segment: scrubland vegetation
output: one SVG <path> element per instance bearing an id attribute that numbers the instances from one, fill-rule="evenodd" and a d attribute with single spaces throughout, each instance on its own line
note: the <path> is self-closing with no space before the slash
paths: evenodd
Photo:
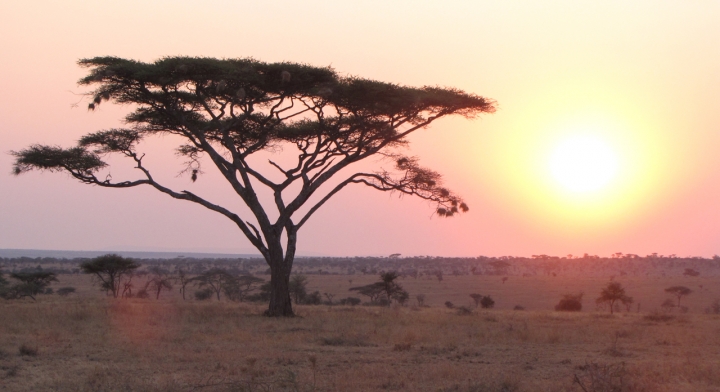
<path id="1" fill-rule="evenodd" d="M 318 293 L 320 305 L 297 305 L 298 318 L 276 319 L 261 316 L 266 304 L 251 298 L 261 292 L 262 273 L 253 275 L 254 291 L 233 299 L 225 294 L 198 301 L 192 293 L 204 290 L 190 281 L 184 300 L 178 281 L 172 281 L 172 289 L 146 296 L 114 297 L 87 274 L 59 273 L 50 288 L 35 296 L 0 301 L 0 389 L 12 391 L 359 391 L 720 391 L 720 289 L 712 268 L 682 267 L 674 273 L 655 271 L 649 276 L 552 276 L 445 274 L 425 273 L 414 276 L 407 274 L 389 280 L 377 274 L 309 274 L 297 279 L 307 295 Z M 172 264 L 142 262 L 145 273 L 135 276 L 136 289 L 164 276 L 160 266 L 176 277 Z M 369 306 L 370 297 L 357 294 L 374 287 L 387 292 L 394 300 Z M 39 269 L 36 264 L 4 263 L 6 286 L 14 281 L 9 273 Z M 581 292 L 582 312 L 554 311 L 562 299 L 577 299 Z M 212 264 L 197 268 L 188 278 L 224 266 Z M 362 304 L 346 301 L 349 296 L 362 297 Z M 682 273 L 687 268 L 702 272 L 696 275 Z M 485 298 L 492 300 L 492 306 L 482 305 Z"/>

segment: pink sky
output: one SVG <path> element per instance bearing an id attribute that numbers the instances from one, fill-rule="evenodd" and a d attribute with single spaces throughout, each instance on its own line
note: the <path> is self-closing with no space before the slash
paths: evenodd
<path id="1" fill-rule="evenodd" d="M 291 61 L 334 67 L 338 72 L 412 86 L 437 85 L 454 87 L 498 100 L 499 110 L 478 120 L 445 119 L 414 135 L 410 151 L 426 165 L 444 174 L 447 186 L 462 195 L 472 210 L 453 219 L 438 219 L 426 202 L 356 187 L 343 190 L 299 232 L 299 253 L 331 255 L 430 255 L 463 256 L 491 255 L 651 253 L 706 256 L 720 253 L 720 33 L 720 2 L 588 1 L 419 2 L 415 1 L 260 2 L 240 1 L 129 1 L 116 3 L 92 1 L 5 2 L 0 5 L 0 108 L 0 248 L 249 252 L 253 249 L 236 227 L 220 215 L 147 189 L 112 190 L 82 185 L 63 174 L 31 173 L 17 177 L 11 176 L 12 157 L 6 153 L 36 143 L 70 146 L 84 133 L 117 126 L 127 108 L 105 105 L 93 113 L 85 111 L 76 81 L 85 74 L 75 63 L 79 58 L 108 55 L 151 61 L 164 56 L 252 57 L 265 61 Z M 620 157 L 617 179 L 599 192 L 578 198 L 550 181 L 545 162 L 556 144 L 577 132 L 589 132 L 606 140 Z M 226 185 L 209 176 L 192 185 L 174 177 L 180 164 L 172 158 L 156 160 L 156 169 L 180 186 L 194 186 L 235 208 L 239 202 L 226 193 Z M 147 148 L 151 152 L 163 146 L 159 139 Z"/>

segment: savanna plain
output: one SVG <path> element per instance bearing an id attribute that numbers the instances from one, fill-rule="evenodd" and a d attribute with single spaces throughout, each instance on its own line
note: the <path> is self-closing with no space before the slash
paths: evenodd
<path id="1" fill-rule="evenodd" d="M 262 316 L 266 303 L 245 301 L 183 299 L 176 286 L 158 298 L 114 298 L 105 294 L 88 274 L 59 274 L 53 288 L 72 286 L 77 291 L 69 295 L 38 295 L 36 299 L 0 300 L 0 391 L 456 391 L 720 391 L 720 312 L 717 308 L 720 277 L 704 273 L 698 277 L 672 273 L 618 276 L 545 274 L 487 275 L 461 274 L 401 276 L 398 281 L 410 295 L 404 306 L 396 303 L 389 306 L 340 305 L 337 299 L 357 295 L 348 288 L 377 282 L 379 276 L 368 271 L 362 274 L 307 274 L 308 290 L 321 292 L 326 300 L 322 305 L 293 305 L 298 317 L 277 319 Z M 611 314 L 606 306 L 596 306 L 595 299 L 611 279 L 622 284 L 634 301 Z M 582 312 L 561 312 L 553 309 L 565 293 L 584 293 Z M 682 298 L 683 307 L 671 307 L 668 300 L 678 300 L 664 290 L 678 284 L 692 289 L 692 293 Z M 493 297 L 493 308 L 477 307 L 470 295 L 474 292 Z"/>

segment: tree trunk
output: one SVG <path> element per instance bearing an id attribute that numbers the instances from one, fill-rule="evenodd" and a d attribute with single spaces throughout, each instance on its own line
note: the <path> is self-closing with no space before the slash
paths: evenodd
<path id="1" fill-rule="evenodd" d="M 292 307 L 289 288 L 290 268 L 282 256 L 282 252 L 271 252 L 271 260 L 269 261 L 271 272 L 271 277 L 270 286 L 271 286 L 269 307 L 265 315 L 271 317 L 293 317 L 294 313 Z"/>

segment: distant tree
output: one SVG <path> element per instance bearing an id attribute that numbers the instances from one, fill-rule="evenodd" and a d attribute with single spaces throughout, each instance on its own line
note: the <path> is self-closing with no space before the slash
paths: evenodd
<path id="1" fill-rule="evenodd" d="M 439 282 L 443 281 L 443 271 L 441 270 L 436 270 L 434 273 L 434 274 Z"/>
<path id="2" fill-rule="evenodd" d="M 51 283 L 57 280 L 55 273 L 46 271 L 34 271 L 30 272 L 21 272 L 11 273 L 10 277 L 20 282 L 6 288 L 4 294 L 4 298 L 9 299 L 18 299 L 26 297 L 36 300 L 35 296 L 39 294 L 43 294 Z"/>
<path id="3" fill-rule="evenodd" d="M 307 288 L 308 280 L 305 275 L 296 274 L 291 276 L 289 283 L 289 288 L 291 297 L 295 304 L 299 304 L 303 303 L 307 294 Z"/>
<path id="4" fill-rule="evenodd" d="M 579 294 L 567 294 L 563 295 L 563 296 L 559 302 L 555 307 L 556 311 L 582 311 L 582 300 L 583 294 L 581 293 Z"/>
<path id="5" fill-rule="evenodd" d="M 350 288 L 349 291 L 356 291 L 360 294 L 370 297 L 371 303 L 380 303 L 391 304 L 393 300 L 397 301 L 399 303 L 404 304 L 410 296 L 396 280 L 399 276 L 398 272 L 392 271 L 380 274 L 380 281 L 378 282 L 363 286 Z"/>
<path id="6" fill-rule="evenodd" d="M 182 295 L 183 300 L 187 299 L 186 298 L 185 293 L 186 295 L 186 289 L 187 285 L 191 283 L 193 280 L 186 271 L 181 268 L 178 271 L 177 275 L 175 278 L 176 282 L 180 285 L 179 291 Z"/>
<path id="7" fill-rule="evenodd" d="M 680 304 L 681 298 L 690 294 L 694 291 L 684 286 L 671 286 L 673 287 L 666 288 L 665 291 L 677 297 L 677 307 L 680 308 Z"/>
<path id="8" fill-rule="evenodd" d="M 615 313 L 614 312 L 614 306 L 616 302 L 620 302 L 627 306 L 633 303 L 633 298 L 626 295 L 625 290 L 620 283 L 616 282 L 610 282 L 601 291 L 600 296 L 596 300 L 596 304 L 603 304 L 608 303 L 609 305 L 611 314 Z"/>
<path id="9" fill-rule="evenodd" d="M 233 275 L 229 276 L 222 284 L 222 289 L 227 298 L 232 301 L 241 302 L 249 298 L 253 292 L 257 290 L 261 284 L 265 282 L 265 280 L 252 275 L 247 274 L 237 276 Z"/>
<path id="10" fill-rule="evenodd" d="M 156 266 L 149 268 L 148 270 L 150 277 L 146 284 L 145 289 L 155 293 L 156 297 L 156 300 L 159 299 L 160 293 L 164 290 L 168 291 L 172 290 L 172 278 L 167 271 L 163 270 Z"/>
<path id="11" fill-rule="evenodd" d="M 68 296 L 68 295 L 76 292 L 76 288 L 74 287 L 62 287 L 57 290 L 56 293 L 57 294 L 61 296 Z"/>
<path id="12" fill-rule="evenodd" d="M 267 316 L 293 316 L 289 290 L 289 280 L 297 246 L 298 231 L 329 199 L 349 185 L 364 185 L 376 190 L 415 196 L 434 203 L 437 216 L 448 217 L 469 210 L 462 199 L 442 186 L 440 173 L 419 166 L 417 158 L 400 155 L 398 147 L 408 145 L 408 136 L 441 118 L 452 116 L 470 118 L 495 111 L 495 103 L 491 100 L 453 88 L 428 87 L 414 88 L 338 74 L 331 68 L 291 63 L 265 63 L 252 59 L 227 59 L 171 57 L 148 63 L 114 57 L 97 57 L 78 61 L 90 72 L 78 83 L 96 88 L 86 93 L 90 101 L 87 109 L 94 110 L 103 102 L 111 101 L 132 108 L 126 118 L 127 128 L 104 130 L 82 136 L 76 146 L 68 148 L 45 145 L 33 145 L 15 153 L 14 174 L 37 170 L 67 172 L 82 183 L 111 188 L 146 186 L 175 199 L 196 203 L 229 219 L 264 257 L 271 271 L 271 292 Z M 169 188 L 150 168 L 139 147 L 147 138 L 167 136 L 166 143 L 177 142 L 175 150 L 187 159 L 183 170 L 193 183 L 203 174 L 202 165 L 209 162 L 230 185 L 247 212 L 240 214 L 187 190 Z M 108 155 L 120 156 L 138 170 L 138 177 L 115 182 L 108 172 Z M 383 157 L 393 162 L 393 168 L 354 172 L 352 168 L 375 157 Z M 256 157 L 266 151 L 282 151 L 286 166 Z M 257 196 L 266 191 L 275 196 L 268 201 Z"/>
<path id="13" fill-rule="evenodd" d="M 444 304 L 447 308 L 452 309 L 456 308 L 455 307 L 455 305 L 450 301 L 446 301 Z"/>
<path id="14" fill-rule="evenodd" d="M 424 294 L 420 294 L 416 295 L 416 300 L 418 304 L 419 307 L 424 307 L 425 305 L 425 300 L 426 298 Z"/>
<path id="15" fill-rule="evenodd" d="M 480 301 L 482 300 L 483 296 L 482 294 L 474 293 L 472 294 L 470 294 L 470 296 L 473 300 L 476 308 L 480 305 Z"/>
<path id="16" fill-rule="evenodd" d="M 218 301 L 221 299 L 220 295 L 227 283 L 233 279 L 233 276 L 225 270 L 217 268 L 213 268 L 197 276 L 195 279 L 197 286 L 202 289 L 209 289 L 215 294 Z"/>
<path id="17" fill-rule="evenodd" d="M 481 307 L 485 309 L 493 308 L 495 303 L 495 301 L 489 296 L 483 296 L 483 297 L 480 302 Z"/>
<path id="18" fill-rule="evenodd" d="M 139 268 L 140 264 L 131 259 L 120 256 L 116 254 L 107 254 L 83 263 L 79 266 L 82 272 L 92 275 L 99 280 L 101 289 L 107 293 L 111 293 L 116 299 L 119 295 L 122 282 L 125 277 L 132 276 L 133 272 Z"/>

